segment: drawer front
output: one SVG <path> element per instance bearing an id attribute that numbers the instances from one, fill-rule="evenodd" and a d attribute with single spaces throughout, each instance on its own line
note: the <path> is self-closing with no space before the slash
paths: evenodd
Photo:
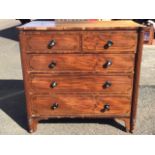
<path id="1" fill-rule="evenodd" d="M 31 78 L 30 83 L 32 91 L 39 92 L 81 92 L 95 92 L 120 94 L 127 94 L 131 95 L 132 89 L 132 83 L 133 79 L 132 76 L 93 76 L 95 75 L 87 76 L 79 76 L 81 75 L 75 76 L 70 75 L 66 76 L 61 76 L 52 74 L 50 75 L 35 75 L 35 74 L 31 76 Z"/>
<path id="2" fill-rule="evenodd" d="M 62 94 L 54 94 L 51 96 L 36 96 L 31 99 L 32 107 L 32 113 L 37 116 L 37 115 L 46 116 L 66 116 L 73 115 L 71 116 L 82 115 L 104 115 L 124 115 L 129 116 L 130 114 L 130 108 L 131 106 L 129 97 L 119 97 L 109 96 L 111 97 L 101 96 L 88 95 Z"/>
<path id="3" fill-rule="evenodd" d="M 103 32 L 87 32 L 83 34 L 82 41 L 83 44 L 82 45 L 83 51 L 88 52 L 105 52 L 109 53 L 113 52 L 118 53 L 130 52 L 134 53 L 136 51 L 137 39 L 137 32 L 133 31 L 107 31 Z"/>
<path id="4" fill-rule="evenodd" d="M 91 72 L 110 73 L 129 73 L 133 72 L 134 66 L 134 54 L 97 54 L 99 55 L 93 54 L 84 54 L 86 55 L 80 54 L 48 54 L 44 55 L 40 54 L 33 54 L 35 55 L 30 55 L 28 56 L 29 60 L 28 59 L 30 70 L 35 71 L 40 71 L 59 72 Z"/>
<path id="5" fill-rule="evenodd" d="M 74 33 L 54 32 L 50 32 L 48 33 L 30 34 L 26 36 L 26 40 L 27 45 L 26 48 L 27 53 L 49 53 L 54 52 L 56 53 L 68 51 L 79 51 L 80 47 L 80 38 L 78 33 Z"/>

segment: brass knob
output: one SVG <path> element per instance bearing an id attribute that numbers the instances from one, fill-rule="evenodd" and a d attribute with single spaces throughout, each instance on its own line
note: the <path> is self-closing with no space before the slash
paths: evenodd
<path id="1" fill-rule="evenodd" d="M 105 49 L 107 49 L 113 45 L 113 42 L 110 40 L 108 41 L 107 42 L 104 46 Z"/>
<path id="2" fill-rule="evenodd" d="M 58 103 L 53 103 L 51 107 L 52 110 L 54 110 L 58 108 L 59 107 Z"/>
<path id="3" fill-rule="evenodd" d="M 101 112 L 109 111 L 110 109 L 110 105 L 107 103 L 103 105 L 103 109 L 101 109 Z"/>
<path id="4" fill-rule="evenodd" d="M 56 62 L 52 61 L 49 65 L 48 67 L 52 69 L 56 67 Z"/>
<path id="5" fill-rule="evenodd" d="M 53 81 L 50 86 L 52 88 L 56 87 L 57 86 L 57 82 L 55 81 Z"/>
<path id="6" fill-rule="evenodd" d="M 56 45 L 56 41 L 55 40 L 51 40 L 48 44 L 48 48 L 50 49 Z"/>
<path id="7" fill-rule="evenodd" d="M 111 60 L 107 60 L 105 64 L 103 64 L 103 67 L 106 68 L 110 67 L 112 65 L 112 61 Z"/>
<path id="8" fill-rule="evenodd" d="M 112 86 L 112 83 L 108 81 L 107 81 L 103 84 L 103 88 L 108 88 Z"/>

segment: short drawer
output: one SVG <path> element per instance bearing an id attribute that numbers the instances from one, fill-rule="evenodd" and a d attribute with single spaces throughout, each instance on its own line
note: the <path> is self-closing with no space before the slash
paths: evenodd
<path id="1" fill-rule="evenodd" d="M 80 49 L 80 37 L 78 33 L 64 32 L 41 32 L 39 33 L 31 33 L 26 35 L 26 44 L 27 44 L 26 48 L 26 52 L 29 53 L 49 53 L 53 52 L 56 53 L 68 51 L 79 51 Z"/>
<path id="2" fill-rule="evenodd" d="M 79 76 L 69 75 L 58 75 L 50 74 L 52 75 L 46 74 L 47 75 L 41 74 L 32 74 L 31 77 L 30 81 L 31 91 L 40 92 L 75 92 L 79 93 L 84 92 L 95 92 L 106 93 L 123 94 L 127 94 L 131 95 L 132 89 L 133 76 L 96 76 L 94 75 L 88 76 L 77 75 Z"/>
<path id="3" fill-rule="evenodd" d="M 48 71 L 53 73 L 54 72 L 87 72 L 112 73 L 132 73 L 134 70 L 134 54 L 85 54 L 45 54 L 47 55 L 39 54 L 30 54 L 28 57 L 29 66 L 29 70 L 34 71 Z"/>
<path id="4" fill-rule="evenodd" d="M 82 47 L 84 52 L 98 52 L 115 53 L 121 53 L 130 52 L 135 53 L 137 44 L 137 32 L 135 31 L 106 31 L 102 32 L 87 32 L 83 33 L 82 42 Z"/>
<path id="5" fill-rule="evenodd" d="M 121 97 L 109 96 L 111 97 L 104 96 L 100 96 L 88 95 L 62 94 L 52 94 L 52 96 L 33 96 L 31 99 L 32 108 L 32 112 L 34 116 L 66 116 L 64 117 L 71 116 L 86 116 L 91 115 L 92 118 L 95 115 L 107 116 L 111 115 L 128 116 L 130 115 L 130 110 L 131 106 L 130 102 L 131 102 L 129 97 Z"/>

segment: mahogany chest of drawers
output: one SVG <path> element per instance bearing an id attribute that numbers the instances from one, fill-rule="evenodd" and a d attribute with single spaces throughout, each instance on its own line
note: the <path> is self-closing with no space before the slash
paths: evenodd
<path id="1" fill-rule="evenodd" d="M 29 128 L 29 132 L 33 132 L 36 131 L 38 121 L 43 119 L 56 118 L 114 118 L 118 118 L 124 121 L 127 131 L 132 132 L 135 124 L 137 104 L 140 69 L 141 58 L 142 54 L 143 36 L 143 28 L 142 26 L 131 21 L 86 22 L 72 23 L 58 23 L 51 21 L 34 21 L 25 25 L 18 27 L 20 31 L 20 40 L 21 54 L 25 91 L 27 107 L 27 112 Z"/>

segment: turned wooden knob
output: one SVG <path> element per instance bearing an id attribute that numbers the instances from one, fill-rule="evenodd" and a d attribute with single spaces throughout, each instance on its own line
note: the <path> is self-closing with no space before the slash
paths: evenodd
<path id="1" fill-rule="evenodd" d="M 110 67 L 112 65 L 112 61 L 111 60 L 107 60 L 105 64 L 103 64 L 103 67 L 106 68 Z"/>
<path id="2" fill-rule="evenodd" d="M 52 110 L 54 110 L 58 108 L 59 106 L 59 104 L 57 103 L 53 103 L 51 107 Z"/>
<path id="3" fill-rule="evenodd" d="M 52 69 L 56 67 L 56 62 L 52 61 L 49 65 L 48 67 Z"/>
<path id="4" fill-rule="evenodd" d="M 106 102 L 103 106 L 103 109 L 101 109 L 101 112 L 109 111 L 110 109 L 110 105 L 107 103 Z"/>
<path id="5" fill-rule="evenodd" d="M 50 49 L 56 45 L 56 41 L 55 40 L 51 40 L 48 45 L 49 50 Z"/>
<path id="6" fill-rule="evenodd" d="M 108 88 L 112 86 L 112 83 L 108 81 L 107 81 L 103 84 L 103 88 Z"/>
<path id="7" fill-rule="evenodd" d="M 104 46 L 105 49 L 107 49 L 113 45 L 113 42 L 110 40 L 108 40 L 106 44 Z"/>
<path id="8" fill-rule="evenodd" d="M 52 88 L 56 87 L 57 86 L 57 82 L 55 81 L 53 81 L 50 86 Z"/>

